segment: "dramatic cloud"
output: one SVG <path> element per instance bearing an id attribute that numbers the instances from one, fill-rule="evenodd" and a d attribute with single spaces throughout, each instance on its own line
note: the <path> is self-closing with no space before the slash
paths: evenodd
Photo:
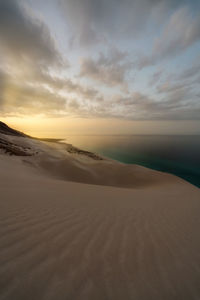
<path id="1" fill-rule="evenodd" d="M 158 70 L 160 71 L 155 71 L 157 72 L 153 73 L 149 80 L 149 85 L 154 86 L 161 80 L 163 74 L 163 70 Z"/>
<path id="2" fill-rule="evenodd" d="M 178 76 L 180 80 L 188 80 L 192 79 L 197 76 L 200 76 L 200 64 L 199 60 L 197 61 L 195 60 L 194 64 L 190 67 L 184 71 L 183 71 L 181 75 Z M 200 57 L 199 58 L 200 60 Z"/>
<path id="3" fill-rule="evenodd" d="M 132 68 L 132 64 L 127 60 L 127 54 L 118 50 L 114 48 L 106 56 L 104 53 L 100 53 L 99 57 L 95 60 L 91 58 L 83 59 L 82 58 L 80 76 L 84 77 L 88 77 L 101 83 L 103 83 L 110 87 L 115 86 L 125 86 L 127 72 Z"/>
<path id="4" fill-rule="evenodd" d="M 29 113 L 30 115 L 39 113 L 42 114 L 44 113 L 48 115 L 50 113 L 58 114 L 65 110 L 66 106 L 66 100 L 57 94 L 57 96 L 46 89 L 43 88 L 37 89 L 35 87 L 25 84 L 17 84 L 11 81 L 4 86 L 4 100 L 1 107 L 1 113 L 6 114 L 13 113 L 14 110 L 16 114 L 25 114 Z"/>
<path id="5" fill-rule="evenodd" d="M 3 103 L 4 105 L 4 93 L 5 87 L 7 80 L 7 75 L 4 71 L 0 69 L 0 108 L 1 110 Z"/>
<path id="6" fill-rule="evenodd" d="M 171 17 L 169 21 L 163 30 L 160 37 L 156 39 L 153 48 L 152 54 L 149 56 L 143 57 L 139 59 L 139 67 L 142 68 L 151 65 L 155 64 L 156 62 L 175 55 L 180 54 L 180 53 L 194 44 L 198 41 L 200 41 L 200 16 L 198 13 L 195 17 L 188 7 L 182 7 L 176 11 Z"/>
<path id="7" fill-rule="evenodd" d="M 52 0 L 47 2 L 37 0 L 0 0 L 0 104 L 1 114 L 19 114 L 23 115 L 36 114 L 42 114 L 46 116 L 60 116 L 99 117 L 103 118 L 112 117 L 135 120 L 159 120 L 200 119 L 200 93 L 199 82 L 200 78 L 199 51 L 200 31 L 200 19 L 197 1 L 191 0 L 123 0 Z"/>
<path id="8" fill-rule="evenodd" d="M 68 115 L 70 111 L 73 115 L 83 114 L 91 106 L 86 102 L 94 102 L 96 101 L 101 102 L 101 96 L 98 91 L 91 87 L 88 87 L 63 76 L 61 77 L 51 75 L 50 73 L 42 68 L 36 68 L 27 73 L 24 74 L 14 68 L 7 72 L 0 68 L 0 103 L 1 115 L 15 114 L 19 115 L 28 114 L 43 114 L 47 116 L 51 115 L 58 116 Z"/>
<path id="9" fill-rule="evenodd" d="M 47 85 L 52 91 L 53 89 L 55 93 L 60 91 L 64 91 L 68 93 L 72 93 L 82 97 L 88 100 L 93 100 L 94 98 L 99 96 L 99 94 L 97 90 L 91 87 L 84 86 L 79 83 L 72 80 L 66 77 L 64 77 L 52 76 L 50 73 L 40 69 L 37 69 L 34 74 L 31 74 L 30 78 L 28 78 L 30 82 L 42 85 Z"/>
<path id="10" fill-rule="evenodd" d="M 136 0 L 132 1 L 128 0 L 121 1 L 117 0 L 75 0 L 60 0 L 62 11 L 65 13 L 66 21 L 69 25 L 72 31 L 74 40 L 78 40 L 79 44 L 84 46 L 93 44 L 104 41 L 105 39 L 110 40 L 110 38 L 118 39 L 119 38 L 136 37 L 140 32 L 147 25 L 150 18 L 155 22 L 159 21 L 163 14 L 165 15 L 168 10 L 179 5 L 183 1 L 165 0 Z"/>
<path id="11" fill-rule="evenodd" d="M 55 42 L 51 36 L 48 28 L 39 18 L 35 18 L 31 12 L 27 7 L 22 6 L 21 2 L 14 0 L 0 0 L 0 52 L 4 51 L 3 52 L 5 56 L 11 56 L 18 60 L 27 60 L 35 63 L 48 64 L 61 64 L 62 60 L 60 55 L 55 45 Z"/>
<path id="12" fill-rule="evenodd" d="M 55 93 L 53 93 L 41 86 L 44 82 L 40 81 L 42 73 L 52 67 L 61 68 L 66 65 L 62 59 L 48 28 L 45 23 L 35 16 L 29 8 L 23 5 L 22 1 L 0 0 L 0 52 L 2 60 L 0 74 L 0 102 L 2 114 L 15 112 L 28 113 L 36 113 L 50 112 L 59 113 L 66 108 L 66 100 Z M 40 87 L 35 83 L 40 83 Z"/>
<path id="13" fill-rule="evenodd" d="M 119 97 L 113 98 L 112 108 L 115 110 L 116 106 L 119 113 L 119 117 L 123 117 L 128 118 L 134 120 L 176 120 L 193 119 L 200 120 L 200 114 L 199 116 L 200 108 L 199 98 L 197 95 L 193 95 L 189 90 L 185 89 L 186 90 L 176 90 L 169 94 L 164 96 L 164 98 L 158 101 L 155 100 L 139 92 L 133 92 L 130 96 L 126 97 Z M 119 105 L 121 108 L 119 111 Z"/>

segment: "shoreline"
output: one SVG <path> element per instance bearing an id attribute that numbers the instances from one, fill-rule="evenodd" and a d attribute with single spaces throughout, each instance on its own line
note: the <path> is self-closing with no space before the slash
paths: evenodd
<path id="1" fill-rule="evenodd" d="M 199 158 L 196 157 L 198 155 L 191 152 L 191 157 L 194 157 L 193 161 L 189 161 L 192 159 L 186 154 L 184 159 L 177 159 L 169 155 L 169 157 L 162 156 L 162 148 L 160 153 L 158 149 L 158 151 L 150 155 L 148 152 L 148 143 L 147 146 L 147 150 L 141 149 L 142 155 L 136 147 L 134 150 L 134 139 L 133 142 L 132 151 L 128 148 L 127 137 L 123 136 L 122 138 L 124 142 L 122 144 L 120 136 L 119 139 L 115 136 L 113 136 L 113 143 L 116 147 L 116 150 L 112 144 L 112 140 L 109 142 L 105 135 L 89 137 L 84 135 L 84 137 L 82 135 L 82 142 L 79 143 L 79 147 L 85 148 L 89 151 L 94 151 L 106 157 L 125 164 L 136 164 L 150 169 L 172 174 L 175 175 L 200 188 L 200 168 L 198 168 L 198 164 Z M 144 135 L 140 136 L 138 134 L 136 138 L 140 140 L 142 145 L 144 144 L 146 140 Z M 71 140 L 69 136 L 65 141 L 76 143 L 76 139 L 74 136 Z M 166 141 L 167 136 L 152 135 L 152 137 L 161 138 Z M 173 136 L 172 140 L 170 135 L 170 140 L 171 144 L 173 140 L 176 146 L 176 136 Z M 187 140 L 186 144 L 185 153 L 189 151 L 188 147 L 189 142 Z M 181 145 L 176 151 L 178 156 L 178 151 L 182 152 Z M 193 141 L 194 137 L 187 135 L 188 139 Z M 200 150 L 199 142 L 196 142 L 196 148 Z M 148 137 L 148 141 L 152 141 L 150 136 L 145 136 Z M 87 143 L 83 141 L 85 136 Z M 181 140 L 184 136 L 180 136 Z M 105 147 L 104 144 L 104 137 L 105 139 Z M 195 156 L 197 161 L 195 163 Z M 159 150 L 159 143 L 158 148 Z"/>

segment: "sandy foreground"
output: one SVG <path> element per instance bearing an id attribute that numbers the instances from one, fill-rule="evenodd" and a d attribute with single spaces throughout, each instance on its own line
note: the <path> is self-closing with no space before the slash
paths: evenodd
<path id="1" fill-rule="evenodd" d="M 83 153 L 69 145 L 38 141 L 23 137 L 0 134 L 0 145 L 2 144 L 0 155 L 0 299 L 69 300 L 75 299 L 100 300 L 132 299 L 136 300 L 151 299 L 187 300 L 200 299 L 200 190 L 175 176 L 158 172 L 134 165 L 128 166 L 87 153 Z"/>

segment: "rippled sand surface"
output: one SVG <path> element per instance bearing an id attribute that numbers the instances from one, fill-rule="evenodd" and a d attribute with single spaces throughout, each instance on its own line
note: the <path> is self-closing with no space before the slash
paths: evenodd
<path id="1" fill-rule="evenodd" d="M 200 223 L 200 195 L 199 190 L 188 185 L 170 185 L 163 195 L 163 188 L 150 188 L 133 190 L 66 182 L 36 177 L 26 174 L 27 176 L 11 174 L 1 177 L 0 188 L 1 197 L 0 204 L 0 299 L 18 300 L 27 299 L 64 299 L 121 299 L 200 299 L 200 237 L 199 233 Z"/>
<path id="2" fill-rule="evenodd" d="M 89 154 L 69 145 L 37 141 L 21 136 L 8 136 L 1 133 L 0 174 L 0 300 L 149 300 L 200 300 L 200 190 L 175 176 L 158 172 L 134 165 L 128 166 Z"/>

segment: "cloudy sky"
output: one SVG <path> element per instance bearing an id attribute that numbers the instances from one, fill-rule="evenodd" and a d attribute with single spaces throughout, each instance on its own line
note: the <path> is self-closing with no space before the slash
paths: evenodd
<path id="1" fill-rule="evenodd" d="M 29 126 L 46 126 L 53 122 L 55 127 L 71 128 L 73 132 L 95 133 L 94 125 L 98 124 L 97 133 L 122 133 L 200 133 L 200 0 L 56 0 L 0 0 L 0 116 L 2 120 L 29 123 Z"/>

